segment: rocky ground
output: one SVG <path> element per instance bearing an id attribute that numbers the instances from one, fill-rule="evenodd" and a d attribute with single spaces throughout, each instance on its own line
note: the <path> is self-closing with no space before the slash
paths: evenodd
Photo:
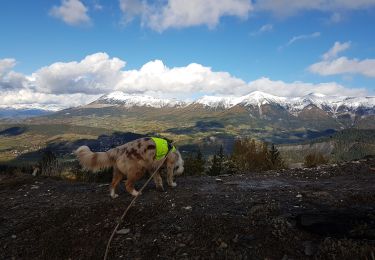
<path id="1" fill-rule="evenodd" d="M 295 259 L 375 259 L 375 159 L 370 159 L 310 169 L 298 169 L 230 176 L 208 177 L 179 177 L 177 188 L 158 193 L 151 183 L 130 211 L 114 238 L 109 255 L 110 259 Z M 77 183 L 22 174 L 15 176 L 0 175 L 0 259 L 99 259 L 103 257 L 107 241 L 120 216 L 132 198 L 121 189 L 119 198 L 112 200 L 108 195 L 108 185 L 95 183 Z"/>

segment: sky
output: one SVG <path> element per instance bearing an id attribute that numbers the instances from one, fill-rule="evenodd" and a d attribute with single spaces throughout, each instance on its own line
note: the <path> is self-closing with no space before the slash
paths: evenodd
<path id="1" fill-rule="evenodd" d="M 375 0 L 209 0 L 32 0 L 1 0 L 0 5 L 0 107 L 59 109 L 86 104 L 105 94 L 115 91 L 121 91 L 131 94 L 143 94 L 161 98 L 172 98 L 192 100 L 205 95 L 228 96 L 238 96 L 248 94 L 256 90 L 279 96 L 293 97 L 306 95 L 312 92 L 341 96 L 375 96 Z"/>

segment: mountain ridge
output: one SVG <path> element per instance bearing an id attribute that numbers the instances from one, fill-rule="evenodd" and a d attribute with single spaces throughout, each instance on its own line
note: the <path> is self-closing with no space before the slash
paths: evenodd
<path id="1" fill-rule="evenodd" d="M 310 93 L 304 96 L 298 97 L 282 97 L 259 91 L 255 91 L 243 96 L 203 96 L 193 101 L 186 101 L 174 99 L 162 99 L 144 95 L 124 94 L 126 93 L 118 91 L 104 95 L 97 100 L 88 105 L 98 104 L 105 105 L 122 106 L 127 108 L 136 107 L 165 108 L 165 107 L 174 108 L 182 108 L 190 106 L 199 105 L 211 109 L 229 109 L 238 105 L 245 106 L 261 107 L 263 105 L 274 105 L 279 106 L 289 111 L 290 113 L 295 115 L 312 105 L 333 115 L 335 115 L 340 112 L 348 112 L 355 111 L 359 109 L 372 110 L 369 114 L 375 114 L 375 96 L 356 97 L 346 96 L 330 96 L 319 93 Z"/>

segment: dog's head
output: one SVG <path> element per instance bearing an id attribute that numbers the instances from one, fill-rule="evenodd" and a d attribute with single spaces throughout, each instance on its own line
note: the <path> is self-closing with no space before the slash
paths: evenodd
<path id="1" fill-rule="evenodd" d="M 174 171 L 174 175 L 178 175 L 177 176 L 182 174 L 184 170 L 184 160 L 183 160 L 181 155 L 177 149 L 175 153 L 177 154 L 178 158 L 177 162 L 175 164 Z"/>

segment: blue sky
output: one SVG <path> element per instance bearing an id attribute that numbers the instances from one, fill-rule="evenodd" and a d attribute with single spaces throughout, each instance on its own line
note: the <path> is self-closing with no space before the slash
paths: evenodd
<path id="1" fill-rule="evenodd" d="M 33 1 L 3 0 L 0 4 L 0 92 L 2 99 L 0 106 L 22 106 L 33 105 L 59 108 L 87 103 L 100 95 L 117 90 L 132 93 L 142 93 L 163 97 L 192 98 L 204 95 L 244 95 L 256 89 L 278 95 L 289 96 L 302 95 L 311 92 L 321 92 L 328 95 L 375 95 L 375 0 L 350 1 L 328 0 L 315 1 L 299 0 L 258 1 L 240 0 L 180 0 L 150 1 L 128 0 L 37 0 Z"/>

